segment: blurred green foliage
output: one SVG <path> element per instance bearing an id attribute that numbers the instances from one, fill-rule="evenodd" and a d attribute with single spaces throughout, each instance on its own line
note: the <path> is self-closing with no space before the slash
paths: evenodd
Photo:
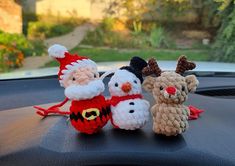
<path id="1" fill-rule="evenodd" d="M 27 39 L 24 35 L 18 34 L 12 34 L 8 33 L 0 32 L 0 72 L 5 72 L 10 70 L 11 69 L 21 67 L 24 57 L 38 55 L 38 56 L 42 55 L 45 51 L 45 47 L 42 41 L 38 40 L 36 40 L 32 41 Z"/>
<path id="2" fill-rule="evenodd" d="M 142 31 L 142 21 L 133 21 L 133 31 L 134 29 L 133 34 L 137 35 L 141 33 Z"/>
<path id="3" fill-rule="evenodd" d="M 67 33 L 72 31 L 74 28 L 83 23 L 87 22 L 87 19 L 81 18 L 80 18 L 75 14 L 77 13 L 69 12 L 70 16 L 68 17 L 63 17 L 59 15 L 55 16 L 53 15 L 49 12 L 45 15 L 36 15 L 32 13 L 27 13 L 23 12 L 23 30 L 25 35 L 31 39 L 39 38 L 42 39 L 58 36 L 63 35 Z"/>
<path id="4" fill-rule="evenodd" d="M 220 3 L 219 10 L 222 11 L 226 9 L 230 4 L 231 6 L 231 3 L 235 4 L 235 0 L 214 0 L 215 2 Z"/>
<path id="5" fill-rule="evenodd" d="M 11 46 L 7 46 L 3 45 L 0 44 L 0 73 L 2 72 L 6 72 L 11 70 L 12 69 L 20 67 L 23 65 L 24 56 L 22 52 L 23 51 L 21 51 L 15 47 Z"/>
<path id="6" fill-rule="evenodd" d="M 116 19 L 111 17 L 105 17 L 102 21 L 100 25 L 100 28 L 104 30 L 105 31 L 112 31 L 114 28 Z"/>
<path id="7" fill-rule="evenodd" d="M 142 23 L 141 21 L 141 25 L 136 25 L 136 29 L 132 29 L 130 25 L 128 30 L 127 28 L 122 31 L 119 31 L 115 30 L 116 25 L 117 21 L 116 22 L 114 18 L 105 18 L 100 24 L 94 31 L 90 31 L 83 40 L 81 44 L 96 46 L 105 46 L 119 48 L 151 48 L 149 47 L 156 48 L 168 48 L 173 46 L 174 45 L 174 41 L 169 39 L 169 36 L 165 30 L 161 27 L 156 27 L 156 24 L 147 22 L 147 26 L 146 27 L 144 22 L 143 25 L 143 29 L 142 27 Z"/>
<path id="8" fill-rule="evenodd" d="M 145 40 L 145 36 L 141 35 L 137 36 L 133 36 L 133 37 L 119 32 L 111 31 L 106 31 L 100 27 L 99 27 L 92 31 L 88 32 L 88 33 L 84 39 L 83 38 L 82 44 L 88 45 L 99 46 L 104 46 L 120 48 L 139 48 L 144 47 L 143 40 Z"/>
<path id="9" fill-rule="evenodd" d="M 73 53 L 79 53 L 79 55 L 83 55 L 88 57 L 97 62 L 107 62 L 124 61 L 128 61 L 134 56 L 139 56 L 145 59 L 148 59 L 152 57 L 155 57 L 159 60 L 172 60 L 176 61 L 179 56 L 183 54 L 183 55 L 187 55 L 187 56 L 190 60 L 197 61 L 209 61 L 210 58 L 209 53 L 207 50 L 200 51 L 184 50 L 164 50 L 148 49 L 128 50 L 107 49 L 95 48 L 83 48 L 77 47 L 70 51 Z M 57 61 L 53 60 L 45 65 L 45 67 L 50 67 L 59 66 L 59 64 Z"/>
<path id="10" fill-rule="evenodd" d="M 222 3 L 220 7 L 221 23 L 220 27 L 217 33 L 216 40 L 213 46 L 213 58 L 216 60 L 220 61 L 235 62 L 235 1 L 231 0 L 221 0 L 221 4 Z"/>
<path id="11" fill-rule="evenodd" d="M 18 34 L 13 34 L 0 32 L 0 44 L 5 46 L 8 47 L 14 47 L 19 50 L 25 55 L 23 56 L 41 55 L 43 54 L 45 47 L 42 42 L 42 41 L 39 40 L 35 41 L 31 41 L 27 39 L 24 35 Z"/>
<path id="12" fill-rule="evenodd" d="M 150 33 L 149 41 L 151 46 L 155 48 L 170 48 L 172 46 L 168 35 L 162 27 L 158 27 L 157 29 L 156 27 L 152 29 Z"/>
<path id="13" fill-rule="evenodd" d="M 30 22 L 28 26 L 28 36 L 31 40 L 32 39 L 38 38 L 43 39 L 58 36 L 63 35 L 69 32 L 70 32 L 74 29 L 75 25 L 67 23 L 62 24 L 58 24 L 48 23 L 38 21 L 36 22 Z"/>

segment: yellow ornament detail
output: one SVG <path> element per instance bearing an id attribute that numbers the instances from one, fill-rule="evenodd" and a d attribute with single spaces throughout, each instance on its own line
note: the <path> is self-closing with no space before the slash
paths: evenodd
<path id="1" fill-rule="evenodd" d="M 93 120 L 100 115 L 100 111 L 96 108 L 89 108 L 91 109 L 87 109 L 82 112 L 82 117 L 83 115 L 84 119 L 91 120 Z"/>

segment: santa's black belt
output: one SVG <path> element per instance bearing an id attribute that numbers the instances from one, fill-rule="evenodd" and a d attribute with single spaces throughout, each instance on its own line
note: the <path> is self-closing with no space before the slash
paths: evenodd
<path id="1" fill-rule="evenodd" d="M 97 118 L 98 117 L 102 118 L 104 115 L 105 117 L 109 116 L 110 112 L 110 108 L 108 107 L 106 108 L 102 108 L 102 111 L 96 112 L 98 111 L 91 111 L 83 113 L 77 112 L 77 114 L 73 112 L 70 115 L 70 119 L 73 120 L 77 121 L 80 120 L 83 122 L 85 119 L 88 120 L 93 120 Z M 88 118 L 91 118 L 91 116 L 95 117 L 91 119 Z M 97 108 L 96 110 L 98 110 Z"/>

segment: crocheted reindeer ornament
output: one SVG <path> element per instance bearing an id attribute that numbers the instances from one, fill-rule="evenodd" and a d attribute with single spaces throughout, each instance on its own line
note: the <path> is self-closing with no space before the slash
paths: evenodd
<path id="1" fill-rule="evenodd" d="M 156 103 L 151 109 L 153 120 L 153 131 L 158 134 L 162 134 L 168 136 L 174 136 L 183 133 L 189 126 L 188 121 L 190 114 L 190 109 L 182 103 L 188 99 L 188 93 L 195 91 L 199 83 L 197 79 L 194 75 L 189 75 L 185 77 L 182 75 L 185 71 L 194 69 L 196 67 L 195 63 L 187 61 L 186 56 L 181 56 L 178 60 L 176 71 L 162 71 L 159 67 L 155 59 L 151 58 L 148 62 L 148 66 L 143 69 L 142 72 L 145 76 L 147 76 L 143 84 L 144 89 L 147 91 L 152 92 L 154 98 Z M 153 74 L 157 77 L 148 76 Z"/>
<path id="2" fill-rule="evenodd" d="M 150 105 L 149 102 L 143 99 L 141 85 L 143 81 L 142 74 L 141 72 L 143 68 L 147 66 L 147 63 L 142 59 L 138 57 L 133 57 L 130 62 L 130 66 L 125 66 L 115 71 L 108 84 L 109 90 L 111 97 L 110 101 L 111 113 L 111 121 L 114 127 L 127 130 L 133 130 L 141 128 L 145 125 L 149 118 L 149 109 Z M 110 72 L 107 73 L 110 74 Z"/>
<path id="3" fill-rule="evenodd" d="M 44 117 L 51 114 L 69 115 L 72 126 L 80 132 L 88 134 L 92 134 L 97 132 L 107 123 L 110 118 L 110 109 L 102 93 L 104 90 L 104 85 L 102 81 L 99 76 L 96 63 L 86 57 L 80 56 L 76 54 L 74 55 L 70 54 L 64 46 L 58 45 L 57 44 L 50 47 L 48 51 L 50 56 L 56 59 L 60 64 L 60 69 L 58 74 L 60 83 L 65 89 L 65 93 L 66 99 L 61 103 L 53 106 L 47 109 L 35 106 L 38 111 L 36 113 Z M 69 112 L 64 112 L 59 110 L 59 107 L 63 106 L 68 100 L 72 100 Z"/>

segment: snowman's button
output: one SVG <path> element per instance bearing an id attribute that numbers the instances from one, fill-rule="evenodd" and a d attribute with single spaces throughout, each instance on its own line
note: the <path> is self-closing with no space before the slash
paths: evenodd
<path id="1" fill-rule="evenodd" d="M 129 113 L 134 113 L 135 111 L 134 110 L 130 110 Z"/>
<path id="2" fill-rule="evenodd" d="M 130 102 L 129 105 L 134 105 L 134 102 Z"/>

